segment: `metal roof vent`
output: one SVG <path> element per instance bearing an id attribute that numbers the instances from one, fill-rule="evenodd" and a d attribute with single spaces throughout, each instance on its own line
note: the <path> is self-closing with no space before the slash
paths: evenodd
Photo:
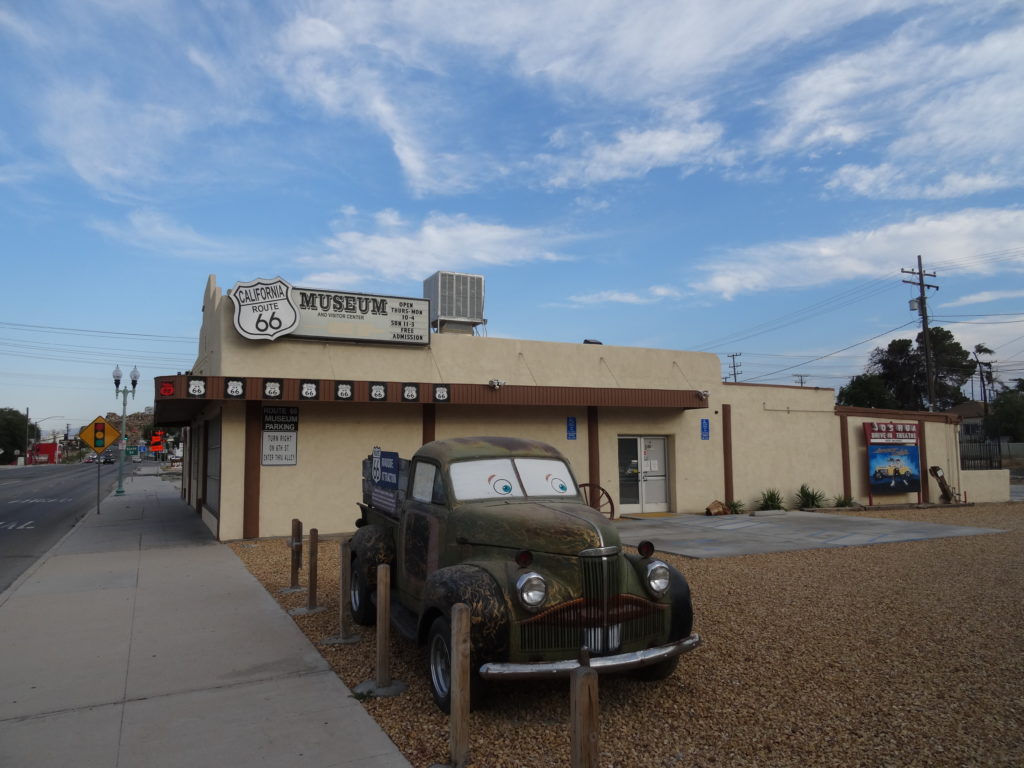
<path id="1" fill-rule="evenodd" d="M 438 271 L 423 281 L 423 296 L 430 300 L 430 322 L 433 329 L 440 333 L 456 333 L 472 335 L 476 327 L 486 323 L 483 313 L 484 293 L 484 278 L 480 275 Z"/>

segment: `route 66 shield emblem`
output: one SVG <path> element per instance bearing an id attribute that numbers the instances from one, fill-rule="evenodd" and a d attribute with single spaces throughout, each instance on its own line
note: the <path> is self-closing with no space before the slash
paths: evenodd
<path id="1" fill-rule="evenodd" d="M 271 280 L 260 278 L 244 283 L 238 282 L 228 293 L 234 304 L 234 325 L 238 333 L 248 339 L 261 340 L 272 340 L 295 330 L 298 325 L 298 311 L 291 297 L 292 286 L 286 281 L 278 277 Z"/>

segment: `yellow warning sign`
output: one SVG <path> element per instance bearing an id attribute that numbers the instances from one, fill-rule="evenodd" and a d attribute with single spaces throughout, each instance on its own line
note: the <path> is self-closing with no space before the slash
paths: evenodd
<path id="1" fill-rule="evenodd" d="M 97 417 L 94 421 L 80 430 L 79 438 L 97 454 L 101 453 L 115 445 L 121 434 L 115 427 L 102 417 Z"/>

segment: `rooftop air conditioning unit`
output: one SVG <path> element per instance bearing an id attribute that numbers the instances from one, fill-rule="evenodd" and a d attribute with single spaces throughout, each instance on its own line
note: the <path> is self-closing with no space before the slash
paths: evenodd
<path id="1" fill-rule="evenodd" d="M 478 275 L 439 271 L 427 278 L 423 284 L 424 297 L 430 300 L 430 321 L 432 329 L 440 333 L 459 333 L 472 335 L 476 326 L 487 323 L 483 315 L 484 291 L 484 277 Z"/>

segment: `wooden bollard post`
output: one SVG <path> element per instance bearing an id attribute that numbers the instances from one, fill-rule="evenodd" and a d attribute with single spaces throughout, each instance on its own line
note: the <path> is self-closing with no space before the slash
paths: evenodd
<path id="1" fill-rule="evenodd" d="M 377 569 L 376 600 L 376 632 L 377 636 L 376 655 L 377 666 L 375 679 L 357 685 L 353 690 L 356 694 L 369 694 L 377 696 L 394 696 L 405 690 L 406 684 L 399 681 L 392 681 L 391 676 L 389 652 L 390 648 L 390 567 L 386 564 L 378 564 Z"/>
<path id="2" fill-rule="evenodd" d="M 289 611 L 289 615 L 298 616 L 321 612 L 326 609 L 317 605 L 318 534 L 317 528 L 310 528 L 310 552 L 308 560 L 309 566 L 308 589 L 308 599 L 306 607 L 294 608 Z M 281 592 L 292 592 L 301 591 L 301 589 L 288 589 Z M 301 536 L 299 542 L 299 551 L 301 559 Z M 301 522 L 298 530 L 301 535 Z"/>
<path id="3" fill-rule="evenodd" d="M 389 656 L 390 636 L 390 567 L 386 564 L 381 564 L 377 566 L 376 613 L 377 640 L 376 655 L 376 687 L 381 688 L 388 688 L 391 684 L 390 660 Z"/>
<path id="4" fill-rule="evenodd" d="M 571 728 L 570 737 L 571 759 L 571 768 L 596 768 L 599 764 L 599 723 L 598 674 L 589 664 L 589 654 L 584 647 L 579 666 L 570 673 L 570 712 Z"/>
<path id="5" fill-rule="evenodd" d="M 317 608 L 317 581 L 318 559 L 318 528 L 310 528 L 310 551 L 308 559 L 309 566 L 308 589 L 308 610 L 311 612 Z"/>
<path id="6" fill-rule="evenodd" d="M 339 599 L 339 635 L 327 638 L 324 643 L 330 645 L 349 644 L 358 643 L 362 636 L 354 631 L 350 597 L 351 582 L 351 540 L 349 536 L 344 536 L 340 543 Z"/>
<path id="7" fill-rule="evenodd" d="M 453 606 L 451 625 L 452 629 L 450 666 L 451 680 L 450 703 L 450 758 L 452 768 L 465 768 L 469 763 L 470 661 L 470 612 L 467 604 L 459 603 Z"/>
<path id="8" fill-rule="evenodd" d="M 292 519 L 291 545 L 291 561 L 290 584 L 289 589 L 294 590 L 300 589 L 299 584 L 299 572 L 301 568 L 302 556 L 302 524 L 300 520 L 296 519 Z"/>

